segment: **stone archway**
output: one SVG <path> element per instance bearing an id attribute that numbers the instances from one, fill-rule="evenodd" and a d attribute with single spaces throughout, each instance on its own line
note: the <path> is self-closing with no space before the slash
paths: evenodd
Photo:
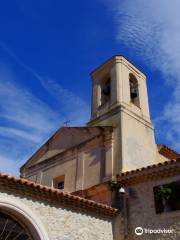
<path id="1" fill-rule="evenodd" d="M 0 239 L 13 240 L 31 240 L 33 239 L 31 234 L 27 227 L 21 222 L 17 218 L 6 211 L 1 211 L 0 209 Z"/>
<path id="2" fill-rule="evenodd" d="M 44 227 L 41 221 L 40 220 L 30 208 L 23 204 L 17 199 L 17 201 L 13 201 L 7 197 L 7 198 L 0 199 L 0 239 L 13 240 L 49 240 L 48 236 Z"/>

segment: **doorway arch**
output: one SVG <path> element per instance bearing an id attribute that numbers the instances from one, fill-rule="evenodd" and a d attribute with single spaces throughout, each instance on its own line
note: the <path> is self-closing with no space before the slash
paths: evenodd
<path id="1" fill-rule="evenodd" d="M 3 197 L 3 199 L 0 198 L 0 218 L 2 226 L 1 227 L 2 231 L 4 229 L 6 230 L 6 237 L 11 234 L 13 233 L 15 235 L 18 230 L 22 232 L 22 236 L 22 240 L 49 240 L 48 236 L 44 227 L 41 221 L 37 215 L 30 209 L 18 199 L 13 199 L 13 200 L 7 197 Z M 12 227 L 14 226 L 15 230 L 14 233 Z M 18 235 L 15 239 L 15 236 L 14 239 L 20 240 L 18 239 Z M 8 226 L 8 222 L 12 224 Z M 0 237 L 1 235 L 2 232 L 0 232 Z"/>

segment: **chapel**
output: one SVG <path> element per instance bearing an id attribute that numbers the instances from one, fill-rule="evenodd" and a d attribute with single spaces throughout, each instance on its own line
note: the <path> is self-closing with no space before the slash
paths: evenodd
<path id="1" fill-rule="evenodd" d="M 140 239 L 144 240 L 151 239 L 180 239 L 180 154 L 163 144 L 156 144 L 154 134 L 154 127 L 150 117 L 146 75 L 123 56 L 117 54 L 98 67 L 91 73 L 92 83 L 92 92 L 91 115 L 89 122 L 84 127 L 63 127 L 57 130 L 24 164 L 20 169 L 20 177 L 11 176 L 5 173 L 0 173 L 0 239 L 5 240 L 13 239 L 22 240 L 131 240 Z"/>
<path id="2" fill-rule="evenodd" d="M 117 175 L 122 173 L 162 162 L 168 159 L 166 154 L 162 154 L 159 150 L 159 145 L 155 144 L 154 127 L 151 121 L 149 110 L 149 104 L 147 90 L 147 80 L 144 73 L 122 56 L 114 56 L 97 68 L 91 73 L 92 83 L 92 94 L 91 117 L 86 126 L 80 127 L 62 127 L 35 152 L 20 169 L 21 176 L 32 181 L 51 187 L 63 189 L 69 192 L 74 192 L 86 189 L 109 180 L 115 179 Z"/>

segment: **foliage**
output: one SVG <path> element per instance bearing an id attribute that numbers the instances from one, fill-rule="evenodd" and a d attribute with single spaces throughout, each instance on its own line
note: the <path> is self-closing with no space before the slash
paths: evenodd
<path id="1" fill-rule="evenodd" d="M 160 186 L 158 191 L 158 195 L 165 199 L 166 200 L 167 200 L 171 197 L 172 191 L 172 189 L 167 185 L 162 185 L 164 186 Z"/>
<path id="2" fill-rule="evenodd" d="M 109 180 L 109 185 L 111 189 L 118 189 L 119 188 L 119 184 L 115 181 L 111 180 L 110 182 Z"/>

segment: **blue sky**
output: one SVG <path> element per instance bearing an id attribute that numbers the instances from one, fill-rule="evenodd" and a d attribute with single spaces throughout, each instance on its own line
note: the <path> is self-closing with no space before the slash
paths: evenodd
<path id="1" fill-rule="evenodd" d="M 0 170 L 17 175 L 20 166 L 57 128 L 61 127 L 66 120 L 73 126 L 86 124 L 90 116 L 91 88 L 90 72 L 107 59 L 116 54 L 122 54 L 138 66 L 148 76 L 148 88 L 151 116 L 155 125 L 157 142 L 167 144 L 175 149 L 180 150 L 180 35 L 180 1 L 174 0 L 170 5 L 168 0 L 151 1 L 137 0 L 101 0 L 87 1 L 79 0 L 75 1 L 41 0 L 37 1 L 8 0 L 0 2 L 0 138 Z"/>

